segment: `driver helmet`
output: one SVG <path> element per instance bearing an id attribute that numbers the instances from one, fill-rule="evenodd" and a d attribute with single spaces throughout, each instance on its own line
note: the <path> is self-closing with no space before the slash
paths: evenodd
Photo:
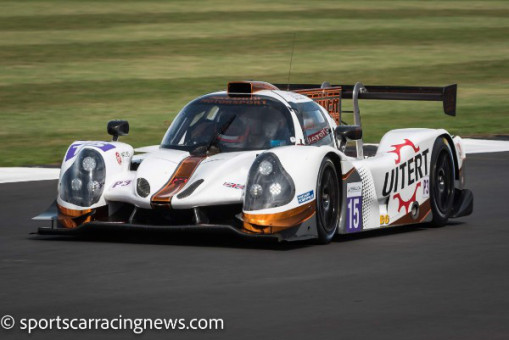
<path id="1" fill-rule="evenodd" d="M 249 133 L 249 124 L 247 124 L 246 118 L 242 115 L 237 115 L 231 122 L 230 124 L 223 133 L 219 135 L 218 140 L 224 143 L 226 143 L 232 146 L 238 146 L 242 145 L 246 140 Z"/>

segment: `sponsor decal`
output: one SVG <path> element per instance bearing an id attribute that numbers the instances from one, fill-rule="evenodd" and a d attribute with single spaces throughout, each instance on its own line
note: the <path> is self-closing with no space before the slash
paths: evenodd
<path id="1" fill-rule="evenodd" d="M 116 188 L 117 187 L 123 187 L 127 186 L 133 182 L 130 180 L 126 180 L 124 181 L 122 180 L 120 181 L 115 182 L 113 186 L 112 185 L 112 189 Z"/>
<path id="2" fill-rule="evenodd" d="M 429 198 L 430 194 L 430 183 L 429 176 L 425 176 L 423 179 L 422 184 L 423 182 L 423 190 L 422 194 L 423 198 Z"/>
<path id="3" fill-rule="evenodd" d="M 399 204 L 398 208 L 398 212 L 400 212 L 401 208 L 404 207 L 407 214 L 410 206 L 416 199 L 417 190 L 421 185 L 420 181 L 416 186 L 413 194 L 409 200 L 403 200 L 400 194 L 398 193 L 393 196 L 393 199 L 398 199 L 398 204 Z"/>
<path id="4" fill-rule="evenodd" d="M 363 199 L 362 194 L 362 182 L 355 182 L 351 183 L 347 183 L 347 211 L 346 232 L 357 232 L 362 230 L 362 203 Z"/>
<path id="5" fill-rule="evenodd" d="M 389 215 L 380 215 L 380 225 L 388 225 L 390 221 Z"/>
<path id="6" fill-rule="evenodd" d="M 271 140 L 270 142 L 270 146 L 271 148 L 274 147 L 283 146 L 287 144 L 285 140 Z"/>
<path id="7" fill-rule="evenodd" d="M 223 183 L 223 186 L 235 189 L 238 189 L 243 190 L 245 187 L 245 185 L 233 183 L 231 182 L 227 182 Z"/>
<path id="8" fill-rule="evenodd" d="M 354 197 L 361 196 L 362 194 L 362 182 L 356 182 L 352 183 L 348 183 L 347 186 L 347 197 Z"/>
<path id="9" fill-rule="evenodd" d="M 254 98 L 246 97 L 219 97 L 211 96 L 200 100 L 200 103 L 218 104 L 225 105 L 266 105 L 267 101 L 262 99 L 253 97 Z"/>
<path id="10" fill-rule="evenodd" d="M 122 163 L 122 158 L 119 153 L 120 152 L 116 152 L 116 159 L 119 165 L 123 164 Z"/>
<path id="11" fill-rule="evenodd" d="M 115 149 L 115 146 L 109 143 L 103 142 L 87 142 L 83 143 L 75 143 L 71 145 L 65 157 L 65 161 L 66 161 L 74 157 L 76 154 L 77 149 L 81 146 L 89 146 L 98 148 L 105 152 L 111 149 Z"/>
<path id="12" fill-rule="evenodd" d="M 420 152 L 420 148 L 415 146 L 410 140 L 406 139 L 404 143 L 393 145 L 395 149 L 389 152 L 397 153 L 396 163 L 398 166 L 385 174 L 382 196 L 388 196 L 394 193 L 392 198 L 398 201 L 398 214 L 404 208 L 407 215 L 411 204 L 417 200 L 417 190 L 422 186 L 422 198 L 429 198 L 429 189 L 428 162 L 429 148 Z M 400 164 L 401 161 L 400 152 L 405 145 L 413 148 L 415 156 Z M 414 186 L 412 196 L 407 200 L 403 199 L 398 191 Z"/>
<path id="13" fill-rule="evenodd" d="M 298 202 L 299 204 L 312 200 L 314 197 L 314 190 L 312 190 L 305 193 L 301 194 L 297 196 Z"/>
<path id="14" fill-rule="evenodd" d="M 317 132 L 312 134 L 307 137 L 308 144 L 312 144 L 315 143 L 324 138 L 329 134 L 329 129 L 330 128 L 326 127 Z"/>
<path id="15" fill-rule="evenodd" d="M 325 89 L 312 89 L 296 90 L 296 92 L 303 94 L 312 99 L 317 103 L 326 109 L 331 117 L 339 124 L 340 122 L 339 116 L 340 114 L 340 105 L 341 91 L 341 87 L 333 87 Z"/>
<path id="16" fill-rule="evenodd" d="M 429 149 L 426 149 L 398 166 L 390 171 L 386 172 L 384 182 L 382 194 L 387 197 L 391 194 L 403 189 L 407 186 L 410 186 L 419 181 L 419 180 L 428 176 L 428 161 Z"/>
<path id="17" fill-rule="evenodd" d="M 410 140 L 406 139 L 404 139 L 404 143 L 392 145 L 391 147 L 392 147 L 395 149 L 387 152 L 395 153 L 397 155 L 397 159 L 395 160 L 395 164 L 399 164 L 401 160 L 401 156 L 400 154 L 401 150 L 404 146 L 408 146 L 413 148 L 414 152 L 416 152 L 416 153 L 420 151 L 420 148 L 415 146 Z"/>
<path id="18" fill-rule="evenodd" d="M 122 158 L 128 158 L 130 157 L 130 153 L 126 151 L 125 151 L 121 153 Z"/>

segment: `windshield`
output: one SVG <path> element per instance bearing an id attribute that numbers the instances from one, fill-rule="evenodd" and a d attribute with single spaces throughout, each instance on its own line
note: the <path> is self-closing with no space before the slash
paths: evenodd
<path id="1" fill-rule="evenodd" d="M 183 150 L 191 152 L 198 150 L 205 152 L 212 148 L 218 148 L 217 152 L 229 152 L 268 149 L 274 147 L 292 144 L 290 138 L 294 136 L 294 128 L 289 110 L 280 102 L 269 97 L 253 95 L 248 97 L 235 97 L 224 94 L 220 95 L 215 94 L 202 97 L 188 104 L 177 116 L 171 125 L 163 139 L 161 147 Z"/>

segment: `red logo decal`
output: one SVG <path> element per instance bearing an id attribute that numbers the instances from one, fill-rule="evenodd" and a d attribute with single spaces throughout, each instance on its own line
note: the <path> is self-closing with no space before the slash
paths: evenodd
<path id="1" fill-rule="evenodd" d="M 397 153 L 397 159 L 395 160 L 395 164 L 399 164 L 401 160 L 401 154 L 400 156 L 401 149 L 405 146 L 409 146 L 413 148 L 414 152 L 418 152 L 420 149 L 420 148 L 415 146 L 410 140 L 406 139 L 404 139 L 404 143 L 392 145 L 391 147 L 392 147 L 395 149 L 387 152 Z"/>
<path id="2" fill-rule="evenodd" d="M 186 184 L 188 182 L 188 178 L 182 177 L 175 177 L 171 182 L 171 184 L 176 185 Z"/>
<path id="3" fill-rule="evenodd" d="M 329 130 L 328 128 L 324 128 L 319 131 L 308 136 L 307 139 L 309 144 L 311 144 L 315 143 L 324 138 L 329 134 Z"/>
<path id="4" fill-rule="evenodd" d="M 245 188 L 245 185 L 238 184 L 229 182 L 225 182 L 223 185 L 230 188 L 239 189 L 241 190 Z"/>
<path id="5" fill-rule="evenodd" d="M 409 209 L 411 202 L 412 204 L 415 200 L 416 202 L 416 197 L 417 189 L 421 186 L 421 182 L 420 182 L 416 184 L 415 190 L 411 198 L 407 201 L 403 200 L 400 194 L 398 193 L 393 196 L 393 199 L 398 199 L 399 203 L 398 212 L 400 212 L 401 208 L 404 206 L 407 214 Z"/>
<path id="6" fill-rule="evenodd" d="M 119 153 L 117 151 L 116 153 L 116 159 L 119 165 L 123 164 L 122 163 L 122 159 Z"/>

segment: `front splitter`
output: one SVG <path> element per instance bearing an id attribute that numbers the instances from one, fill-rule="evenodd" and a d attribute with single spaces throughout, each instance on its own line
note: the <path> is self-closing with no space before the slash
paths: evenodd
<path id="1" fill-rule="evenodd" d="M 121 223 L 94 221 L 74 228 L 48 227 L 42 227 L 38 228 L 38 234 L 43 235 L 80 235 L 89 232 L 114 231 L 114 232 L 131 231 L 154 232 L 186 233 L 225 234 L 234 234 L 245 238 L 266 239 L 281 241 L 285 238 L 278 234 L 260 234 L 245 232 L 234 227 L 235 226 L 224 224 L 205 224 L 183 225 L 151 225 L 137 224 Z"/>

